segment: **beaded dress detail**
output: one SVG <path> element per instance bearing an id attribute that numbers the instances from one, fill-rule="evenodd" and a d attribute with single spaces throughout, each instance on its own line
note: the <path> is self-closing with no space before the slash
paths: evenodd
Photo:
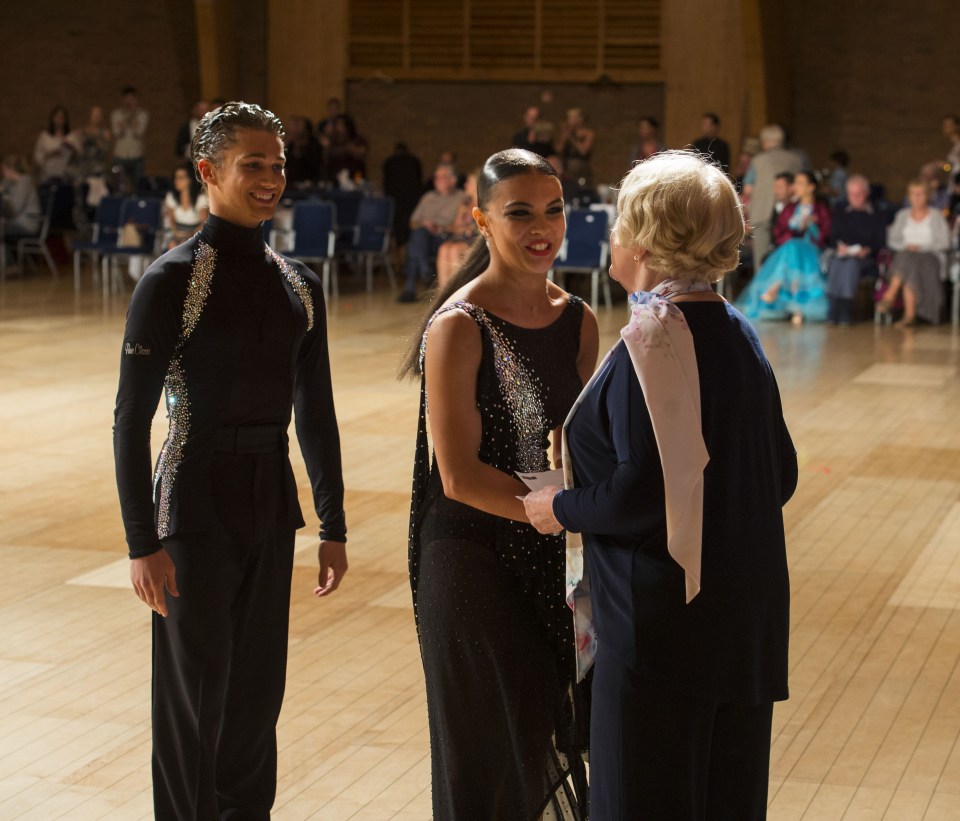
<path id="1" fill-rule="evenodd" d="M 572 620 L 564 599 L 565 549 L 563 536 L 540 536 L 532 526 L 489 514 L 447 498 L 428 443 L 425 383 L 421 380 L 421 404 L 411 510 L 409 552 L 411 582 L 426 683 L 430 728 L 435 818 L 560 819 L 576 821 L 585 817 L 585 782 L 572 706 L 574 671 Z M 476 321 L 483 345 L 476 393 L 482 428 L 479 460 L 506 473 L 540 471 L 550 468 L 547 452 L 549 432 L 560 426 L 582 387 L 576 365 L 583 314 L 583 300 L 571 296 L 565 310 L 549 327 L 535 329 L 521 328 L 464 301 L 441 308 L 429 321 L 421 347 L 421 372 L 429 327 L 439 314 L 458 309 Z"/>

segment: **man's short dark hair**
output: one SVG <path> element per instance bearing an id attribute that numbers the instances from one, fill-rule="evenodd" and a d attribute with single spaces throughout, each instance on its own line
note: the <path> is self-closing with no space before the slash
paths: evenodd
<path id="1" fill-rule="evenodd" d="M 137 91 L 136 87 L 128 85 L 122 88 L 121 93 L 122 96 L 125 96 L 129 94 L 137 95 Z"/>
<path id="2" fill-rule="evenodd" d="M 794 174 L 790 172 L 781 172 L 776 175 L 774 179 L 777 180 L 786 180 L 791 185 L 794 181 Z"/>
<path id="3" fill-rule="evenodd" d="M 719 127 L 720 123 L 720 117 L 715 113 L 711 112 L 707 112 L 702 115 L 704 119 L 705 118 L 710 119 L 714 126 Z"/>

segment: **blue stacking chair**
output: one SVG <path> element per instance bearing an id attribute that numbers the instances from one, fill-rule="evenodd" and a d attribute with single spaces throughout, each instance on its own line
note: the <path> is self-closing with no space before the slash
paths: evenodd
<path id="1" fill-rule="evenodd" d="M 79 292 L 80 286 L 82 258 L 84 254 L 91 256 L 93 275 L 93 284 L 97 283 L 99 275 L 99 256 L 106 251 L 116 248 L 117 239 L 120 227 L 120 212 L 124 198 L 117 196 L 104 196 L 97 206 L 93 222 L 92 238 L 88 241 L 81 241 L 73 243 L 74 281 L 75 292 Z"/>
<path id="2" fill-rule="evenodd" d="M 363 192 L 357 191 L 343 191 L 339 189 L 332 189 L 324 193 L 324 198 L 335 205 L 337 220 L 335 228 L 338 239 L 343 243 L 349 243 L 357 223 L 360 205 L 364 198 Z"/>
<path id="3" fill-rule="evenodd" d="M 319 262 L 322 266 L 322 281 L 325 296 L 330 295 L 331 277 L 334 296 L 339 294 L 335 262 L 337 209 L 332 202 L 307 200 L 296 202 L 293 208 L 291 227 L 292 242 L 290 248 L 283 253 L 304 262 Z"/>
<path id="4" fill-rule="evenodd" d="M 549 274 L 551 281 L 557 272 L 566 274 L 591 274 L 591 307 L 597 311 L 599 282 L 602 276 L 605 303 L 608 310 L 611 306 L 611 300 L 609 279 L 606 274 L 609 253 L 608 234 L 608 214 L 603 210 L 572 210 L 568 216 L 566 235 L 560 251 Z"/>
<path id="5" fill-rule="evenodd" d="M 141 241 L 139 245 L 131 246 L 120 246 L 116 244 L 109 248 L 102 250 L 102 271 L 104 295 L 111 289 L 115 292 L 119 292 L 120 284 L 118 260 L 122 258 L 131 259 L 138 256 L 143 259 L 145 265 L 159 254 L 163 233 L 163 212 L 161 199 L 128 197 L 121 204 L 117 241 L 122 237 L 123 226 L 132 222 L 138 229 Z"/>
<path id="6" fill-rule="evenodd" d="M 341 253 L 345 256 L 360 260 L 365 264 L 367 292 L 372 292 L 374 263 L 378 260 L 382 263 L 387 273 L 391 289 L 396 289 L 395 276 L 390 255 L 390 248 L 395 204 L 393 199 L 388 197 L 379 198 L 367 197 L 360 201 L 356 218 L 357 223 L 348 241 L 342 244 Z"/>

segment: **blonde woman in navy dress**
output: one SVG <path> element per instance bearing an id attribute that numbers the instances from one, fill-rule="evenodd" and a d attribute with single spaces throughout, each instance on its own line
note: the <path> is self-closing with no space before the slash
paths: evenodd
<path id="1" fill-rule="evenodd" d="M 714 292 L 710 284 L 736 266 L 745 227 L 734 187 L 719 169 L 686 152 L 660 154 L 636 166 L 622 182 L 612 240 L 611 276 L 635 294 L 635 308 L 618 344 L 601 364 L 565 425 L 568 489 L 549 488 L 529 494 L 524 501 L 531 520 L 543 534 L 564 527 L 583 536 L 597 646 L 591 719 L 591 821 L 666 819 L 673 821 L 748 821 L 765 818 L 773 702 L 787 698 L 789 587 L 781 508 L 797 485 L 797 457 L 784 421 L 775 378 L 749 320 Z"/>
<path id="2" fill-rule="evenodd" d="M 421 412 L 410 529 L 410 571 L 426 685 L 431 747 L 434 818 L 438 821 L 534 821 L 541 818 L 578 820 L 586 817 L 582 739 L 577 738 L 573 717 L 573 626 L 564 600 L 565 560 L 562 535 L 540 535 L 528 522 L 520 497 L 527 491 L 514 473 L 548 469 L 548 436 L 557 430 L 595 364 L 598 345 L 597 321 L 587 306 L 546 279 L 564 237 L 565 219 L 560 181 L 551 165 L 531 152 L 513 149 L 489 157 L 480 174 L 474 217 L 481 235 L 455 279 L 438 295 L 402 370 L 422 374 Z M 427 408 L 434 451 L 431 460 L 426 436 Z M 553 456 L 560 456 L 558 435 Z"/>

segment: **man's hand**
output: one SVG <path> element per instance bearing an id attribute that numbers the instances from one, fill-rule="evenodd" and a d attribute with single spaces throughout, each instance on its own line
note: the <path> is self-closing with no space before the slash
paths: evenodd
<path id="1" fill-rule="evenodd" d="M 550 486 L 537 491 L 530 492 L 522 499 L 528 519 L 538 532 L 545 535 L 558 533 L 563 530 L 563 526 L 556 519 L 553 512 L 553 500 L 560 487 Z"/>
<path id="2" fill-rule="evenodd" d="M 133 587 L 138 597 L 153 610 L 165 617 L 168 615 L 165 592 L 175 597 L 180 597 L 176 585 L 175 566 L 167 551 L 161 547 L 161 550 L 148 556 L 131 560 L 130 576 Z"/>
<path id="3" fill-rule="evenodd" d="M 319 569 L 318 584 L 313 593 L 318 597 L 326 596 L 336 590 L 348 568 L 345 543 L 321 540 L 318 550 Z"/>

